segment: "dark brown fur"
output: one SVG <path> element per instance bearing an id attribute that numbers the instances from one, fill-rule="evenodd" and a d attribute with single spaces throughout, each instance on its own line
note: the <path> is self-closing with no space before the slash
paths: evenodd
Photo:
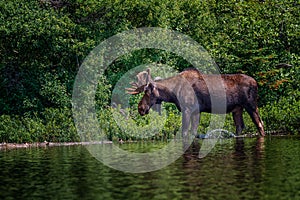
<path id="1" fill-rule="evenodd" d="M 263 124 L 259 115 L 257 104 L 257 82 L 252 78 L 243 74 L 221 75 L 221 80 L 219 75 L 209 75 L 201 74 L 197 69 L 188 69 L 173 77 L 153 82 L 150 77 L 149 83 L 143 86 L 145 93 L 138 106 L 138 110 L 141 115 L 147 114 L 152 106 L 156 104 L 161 104 L 162 101 L 174 103 L 182 113 L 182 134 L 187 135 L 189 125 L 191 124 L 192 133 L 196 134 L 200 118 L 200 113 L 204 112 L 220 114 L 228 113 L 232 112 L 233 118 L 236 128 L 236 134 L 239 135 L 245 127 L 242 114 L 244 109 L 249 113 L 261 136 L 265 136 Z M 219 103 L 212 105 L 211 99 L 212 95 Z M 223 81 L 224 86 L 220 88 L 220 80 Z M 226 96 L 222 95 L 222 89 L 224 91 L 224 87 Z M 138 91 L 142 91 L 140 87 Z M 224 102 L 226 98 L 226 103 Z M 220 103 L 220 108 L 218 107 Z"/>

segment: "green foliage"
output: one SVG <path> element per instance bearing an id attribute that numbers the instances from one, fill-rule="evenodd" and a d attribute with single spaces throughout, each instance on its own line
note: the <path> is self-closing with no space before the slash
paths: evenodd
<path id="1" fill-rule="evenodd" d="M 101 131 L 105 133 L 107 139 L 116 141 L 120 139 L 133 141 L 140 140 L 163 140 L 173 138 L 175 134 L 177 134 L 180 129 L 181 117 L 178 111 L 172 110 L 164 110 L 161 116 L 156 112 L 152 111 L 147 115 L 143 117 L 139 116 L 136 109 L 129 108 L 125 109 L 121 109 L 120 107 L 116 107 L 118 108 L 113 108 L 101 110 L 98 114 L 98 118 Z M 90 135 L 89 139 L 98 137 L 98 136 Z"/>
<path id="2" fill-rule="evenodd" d="M 0 142 L 14 142 L 18 143 L 31 142 L 42 142 L 46 141 L 51 142 L 65 142 L 78 141 L 79 137 L 76 131 L 73 120 L 71 111 L 68 109 L 57 109 L 49 108 L 39 115 L 35 114 L 35 115 L 21 117 L 17 116 L 1 115 L 0 118 Z"/>
<path id="3" fill-rule="evenodd" d="M 0 133 L 0 137 L 2 142 L 31 142 L 30 137 L 30 135 L 28 138 L 28 133 L 26 133 L 25 128 L 23 125 L 22 121 L 18 118 L 14 118 L 14 119 L 8 115 L 1 115 Z"/>
<path id="4" fill-rule="evenodd" d="M 254 77 L 259 84 L 259 103 L 264 121 L 268 130 L 284 130 L 295 133 L 299 130 L 298 115 L 300 76 L 300 22 L 299 1 L 267 0 L 263 1 L 207 0 L 202 1 L 176 0 L 103 0 L 99 1 L 95 0 L 11 0 L 0 2 L 0 118 L 0 131 L 1 141 L 41 141 L 45 140 L 60 141 L 77 140 L 70 110 L 73 83 L 78 69 L 89 52 L 103 40 L 122 31 L 142 27 L 161 27 L 176 30 L 191 37 L 202 45 L 212 56 L 219 66 L 222 73 L 245 73 Z M 117 138 L 129 139 L 136 137 L 121 130 L 115 122 L 109 108 L 111 95 L 115 85 L 126 72 L 134 67 L 149 63 L 165 64 L 181 70 L 192 65 L 187 61 L 172 53 L 156 49 L 142 49 L 123 56 L 114 61 L 105 72 L 105 77 L 100 77 L 96 94 L 97 109 L 99 113 L 100 125 L 110 139 Z M 180 123 L 180 115 L 171 109 L 167 111 L 168 115 L 165 126 L 159 137 L 171 137 L 177 130 Z M 138 117 L 136 110 L 137 97 L 130 102 L 133 107 L 128 111 L 134 118 L 134 123 L 146 125 L 149 121 L 148 117 Z M 204 133 L 208 123 L 209 115 L 202 117 L 202 128 L 198 130 Z M 249 132 L 255 131 L 250 119 L 246 117 L 245 122 L 249 124 Z M 227 116 L 226 128 L 232 129 L 231 116 Z M 279 63 L 287 63 L 288 65 L 276 67 Z M 123 91 L 117 91 L 119 96 Z"/>
<path id="5" fill-rule="evenodd" d="M 181 121 L 181 117 L 179 113 L 174 110 L 170 110 L 167 115 L 167 119 L 165 121 L 164 127 L 162 131 L 164 137 L 162 138 L 167 139 L 173 138 L 176 134 L 182 134 L 180 133 Z"/>
<path id="6" fill-rule="evenodd" d="M 111 85 L 110 85 L 105 77 L 101 76 L 99 81 L 98 82 L 97 88 L 95 96 L 96 104 L 96 109 L 99 110 L 106 108 L 109 106 L 111 95 Z"/>
<path id="7" fill-rule="evenodd" d="M 268 105 L 263 108 L 263 112 L 265 113 L 263 118 L 267 130 L 272 131 L 285 133 L 292 134 L 298 134 L 300 131 L 299 121 L 300 119 L 299 112 L 300 114 L 300 91 L 295 91 L 295 95 L 299 96 L 296 100 L 293 96 L 285 97 L 283 97 L 278 101 L 271 105 Z"/>
<path id="8" fill-rule="evenodd" d="M 79 137 L 76 131 L 73 120 L 72 115 L 72 113 L 70 109 L 56 109 L 48 108 L 50 109 L 46 109 L 43 113 L 44 122 L 45 126 L 44 136 L 45 140 L 50 141 L 60 142 L 77 141 L 79 140 Z"/>

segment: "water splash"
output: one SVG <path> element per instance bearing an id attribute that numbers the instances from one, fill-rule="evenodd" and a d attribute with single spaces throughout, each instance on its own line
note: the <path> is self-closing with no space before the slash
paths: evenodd
<path id="1" fill-rule="evenodd" d="M 201 139 L 223 139 L 236 137 L 237 136 L 233 133 L 229 131 L 222 129 L 216 129 L 209 131 L 205 134 L 199 134 L 197 137 Z"/>
<path id="2" fill-rule="evenodd" d="M 215 130 L 208 131 L 207 134 L 199 134 L 197 138 L 204 139 L 198 156 L 200 158 L 204 158 L 211 150 L 219 139 L 222 139 L 236 137 L 233 133 L 223 129 L 213 129 Z"/>

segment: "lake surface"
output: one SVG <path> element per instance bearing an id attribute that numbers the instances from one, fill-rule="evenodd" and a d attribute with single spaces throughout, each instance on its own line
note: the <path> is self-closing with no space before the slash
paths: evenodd
<path id="1" fill-rule="evenodd" d="M 185 154 L 169 166 L 157 171 L 139 174 L 126 173 L 112 169 L 104 165 L 93 157 L 84 146 L 77 146 L 42 148 L 5 150 L 0 151 L 0 199 L 152 199 L 272 199 L 300 199 L 300 137 L 267 137 L 262 141 L 255 138 L 223 139 L 205 158 L 199 159 L 198 154 L 201 141 L 195 141 Z M 158 145 L 150 142 L 141 144 L 140 143 L 122 144 L 121 147 L 126 150 L 134 149 L 143 152 L 145 148 Z"/>

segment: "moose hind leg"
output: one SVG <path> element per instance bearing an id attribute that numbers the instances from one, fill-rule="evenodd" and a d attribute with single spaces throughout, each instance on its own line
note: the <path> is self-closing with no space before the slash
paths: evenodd
<path id="1" fill-rule="evenodd" d="M 234 122 L 236 129 L 236 135 L 240 135 L 245 127 L 243 117 L 243 108 L 241 107 L 232 112 L 232 114 Z"/>
<path id="2" fill-rule="evenodd" d="M 252 120 L 256 126 L 259 132 L 260 136 L 263 136 L 264 138 L 265 134 L 262 120 L 261 119 L 259 113 L 257 105 L 255 108 L 250 107 L 246 107 L 246 110 L 252 119 Z"/>

